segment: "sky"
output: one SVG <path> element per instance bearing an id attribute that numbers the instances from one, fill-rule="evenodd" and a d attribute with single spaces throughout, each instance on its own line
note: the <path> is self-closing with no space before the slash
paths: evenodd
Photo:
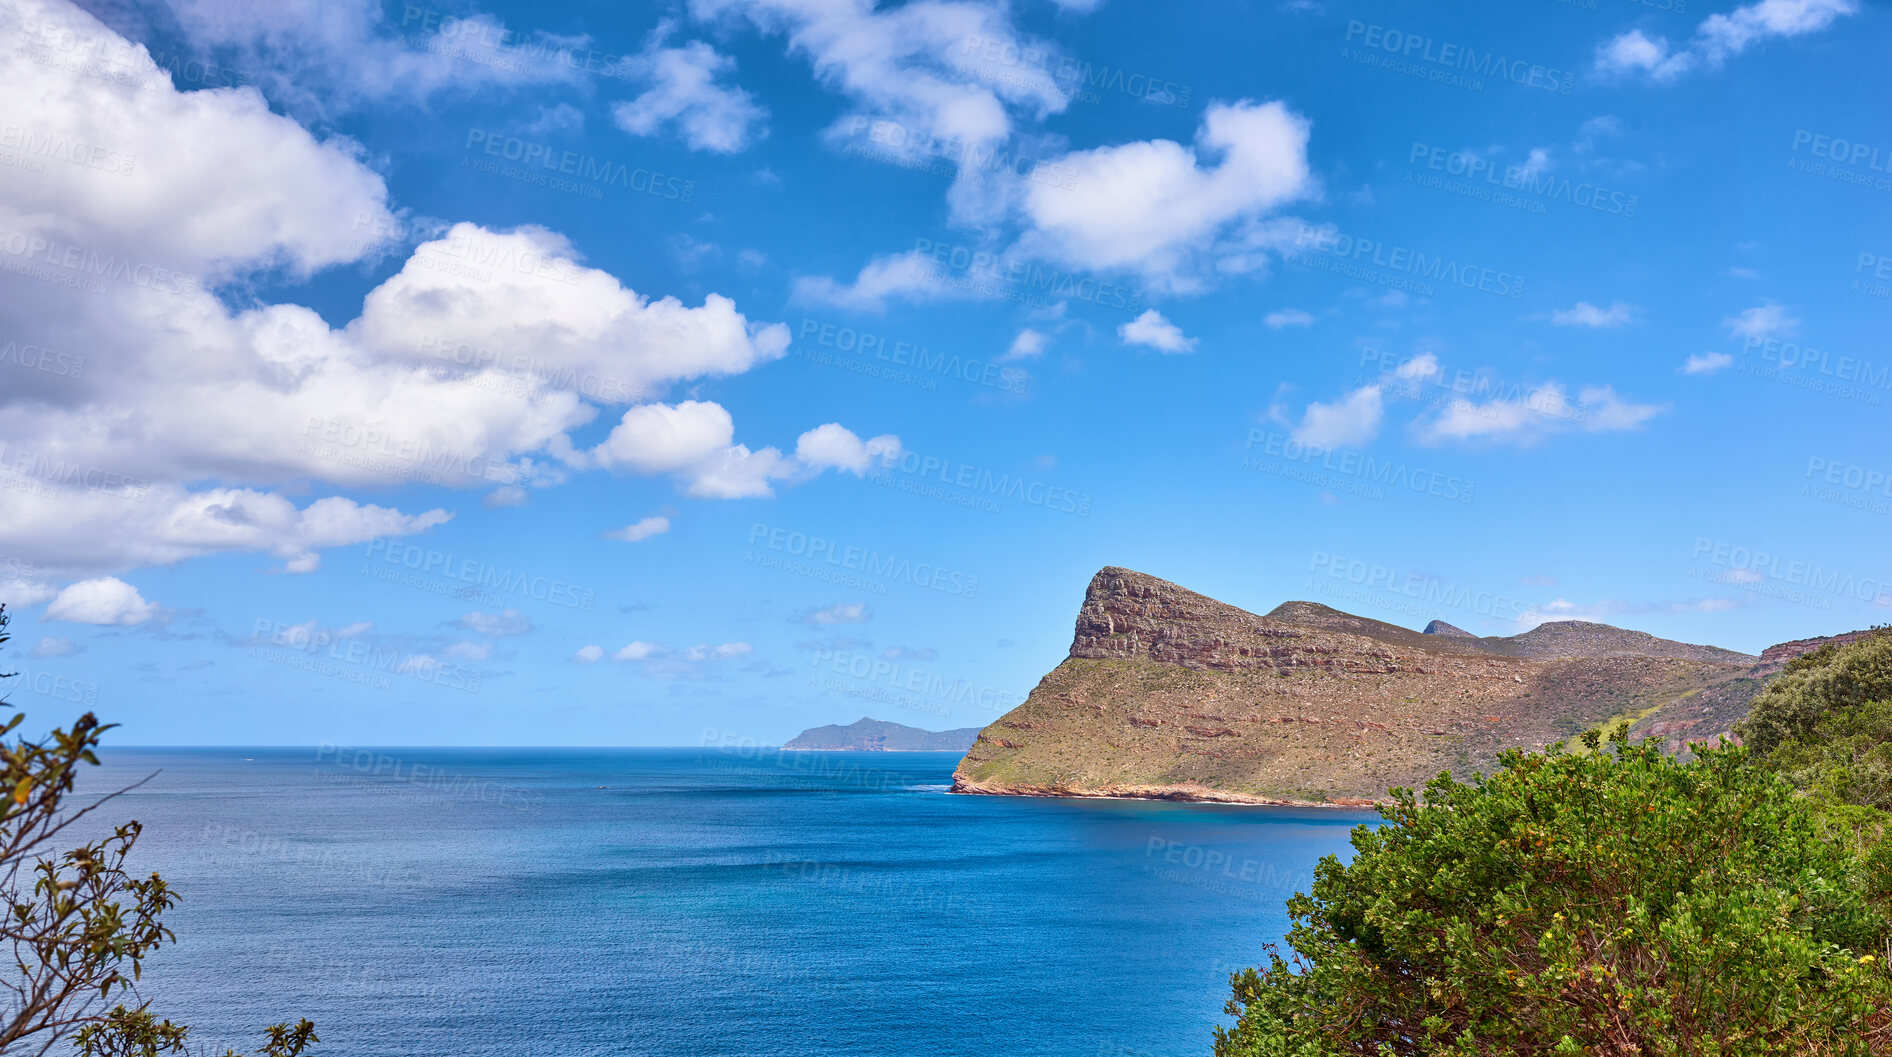
<path id="1" fill-rule="evenodd" d="M 94 709 L 127 745 L 776 745 L 806 727 L 868 716 L 937 730 L 991 723 L 1063 658 L 1086 582 L 1103 565 L 1128 566 L 1259 613 L 1299 598 L 1417 629 L 1434 618 L 1490 636 L 1581 618 L 1742 650 L 1887 622 L 1892 611 L 1892 351 L 1892 116 L 1883 105 L 1892 9 L 1851 0 L 1607 0 L 1447 6 L 1390 0 L 1164 4 L 1126 0 L 692 0 L 670 4 L 167 0 L 0 0 L 0 595 L 13 619 L 8 694 L 38 724 Z"/>

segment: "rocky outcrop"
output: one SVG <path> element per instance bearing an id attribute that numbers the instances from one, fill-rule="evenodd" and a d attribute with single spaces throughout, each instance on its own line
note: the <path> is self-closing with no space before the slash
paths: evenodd
<path id="1" fill-rule="evenodd" d="M 937 732 L 864 717 L 849 725 L 828 725 L 806 730 L 783 745 L 784 750 L 879 751 L 966 751 L 980 734 L 980 728 L 961 728 Z"/>
<path id="2" fill-rule="evenodd" d="M 1680 743 L 1727 729 L 1723 719 L 1751 694 L 1750 656 L 1582 621 L 1555 622 L 1518 636 L 1479 638 L 1438 621 L 1424 633 L 1307 602 L 1288 602 L 1261 616 L 1131 569 L 1107 567 L 1093 577 L 1082 600 L 1069 654 L 1018 707 L 981 732 L 954 773 L 959 792 L 1227 800 L 1231 802 L 1353 804 L 1384 797 L 1391 786 L 1417 786 L 1444 770 L 1463 775 L 1490 769 L 1507 747 L 1537 748 L 1613 719 L 1651 728 L 1640 733 Z"/>
<path id="3" fill-rule="evenodd" d="M 1758 677 L 1763 677 L 1777 673 L 1790 661 L 1828 646 L 1846 645 L 1881 633 L 1882 629 L 1876 628 L 1843 633 L 1836 635 L 1795 640 L 1774 645 L 1763 651 L 1753 673 Z"/>

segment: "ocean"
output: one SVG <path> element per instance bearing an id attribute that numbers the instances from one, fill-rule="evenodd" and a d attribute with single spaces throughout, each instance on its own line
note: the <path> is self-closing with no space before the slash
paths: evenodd
<path id="1" fill-rule="evenodd" d="M 159 871 L 184 899 L 166 918 L 179 940 L 149 959 L 142 989 L 158 1013 L 193 1025 L 193 1051 L 254 1050 L 266 1024 L 311 1017 L 327 1057 L 857 1056 L 866 1057 L 1176 1057 L 1208 1054 L 1234 969 L 1256 963 L 1287 930 L 1285 904 L 1324 854 L 1347 856 L 1350 827 L 1376 819 L 1372 812 L 952 795 L 947 790 L 958 753 L 720 751 L 715 749 L 322 749 L 152 749 L 108 751 L 83 786 L 91 794 L 152 777 L 102 810 L 97 822 L 142 821 L 133 872 Z"/>

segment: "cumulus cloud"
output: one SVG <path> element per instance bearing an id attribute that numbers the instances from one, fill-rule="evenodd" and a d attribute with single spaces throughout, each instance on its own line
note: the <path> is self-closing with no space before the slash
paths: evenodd
<path id="1" fill-rule="evenodd" d="M 1192 147 L 1169 140 L 1140 141 L 1075 152 L 1041 163 L 1029 177 L 1021 177 L 1013 210 L 1025 228 L 1018 247 L 1023 253 L 1079 268 L 1137 273 L 1156 286 L 1177 289 L 1199 288 L 1206 271 L 1253 271 L 1252 252 L 1289 241 L 1290 232 L 1264 222 L 1281 206 L 1317 193 L 1306 156 L 1311 123 L 1279 101 L 1261 102 L 1210 103 Z"/>
<path id="2" fill-rule="evenodd" d="M 809 610 L 798 617 L 797 621 L 816 627 L 850 623 L 863 623 L 872 618 L 872 611 L 863 601 L 852 603 L 838 603 L 826 607 Z"/>
<path id="3" fill-rule="evenodd" d="M 1601 73 L 1616 75 L 1642 73 L 1658 81 L 1670 81 L 1697 69 L 1714 69 L 1753 46 L 1775 38 L 1793 38 L 1821 31 L 1838 19 L 1858 11 L 1858 0 L 1760 0 L 1725 13 L 1715 13 L 1700 23 L 1691 39 L 1674 48 L 1665 37 L 1650 37 L 1638 29 L 1625 32 L 1599 46 L 1594 64 Z"/>
<path id="4" fill-rule="evenodd" d="M 604 651 L 601 646 L 594 644 L 589 644 L 580 648 L 572 654 L 569 660 L 581 664 L 591 664 L 603 659 Z"/>
<path id="5" fill-rule="evenodd" d="M 426 530 L 450 516 L 443 509 L 414 513 L 340 496 L 289 500 L 322 485 L 390 489 L 411 483 L 487 491 L 489 505 L 506 505 L 591 465 L 569 438 L 607 406 L 643 404 L 667 384 L 740 373 L 781 357 L 789 341 L 785 326 L 749 322 L 728 298 L 709 293 L 699 306 L 643 295 L 588 265 L 565 238 L 536 226 L 500 232 L 469 223 L 440 227 L 365 299 L 360 317 L 338 328 L 307 307 L 245 299 L 232 309 L 209 292 L 210 284 L 262 275 L 296 278 L 336 264 L 373 259 L 408 239 L 381 181 L 346 140 L 321 141 L 249 91 L 179 91 L 149 57 L 74 7 L 27 0 L 14 6 L 41 33 L 115 41 L 118 77 L 95 77 L 77 66 L 37 61 L 31 33 L 0 33 L 0 80 L 8 85 L 9 119 L 123 153 L 110 167 L 62 164 L 48 132 L 48 167 L 0 166 L 0 226 L 21 273 L 0 289 L 0 328 L 51 348 L 86 349 L 84 380 L 27 377 L 0 389 L 8 436 L 0 483 L 15 497 L 0 506 L 0 550 L 79 576 L 235 550 L 274 553 L 288 573 L 317 568 L 320 549 Z M 767 481 L 809 468 L 729 444 L 705 460 L 696 495 L 767 495 Z"/>
<path id="6" fill-rule="evenodd" d="M 703 498 L 740 498 L 772 495 L 775 481 L 806 478 L 831 468 L 862 475 L 877 458 L 899 453 L 898 437 L 884 434 L 865 441 L 838 424 L 830 423 L 802 433 L 792 457 L 771 446 L 756 450 L 734 442 L 734 422 L 724 407 L 709 401 L 685 401 L 675 405 L 649 404 L 632 407 L 590 456 L 601 466 L 644 475 L 676 475 L 686 494 Z"/>
<path id="7" fill-rule="evenodd" d="M 712 646 L 705 644 L 693 646 L 684 651 L 683 655 L 686 660 L 694 662 L 709 660 L 727 660 L 749 655 L 754 652 L 754 647 L 746 642 L 728 642 Z"/>
<path id="8" fill-rule="evenodd" d="M 1371 441 L 1378 435 L 1384 411 L 1381 387 L 1376 384 L 1358 388 L 1334 403 L 1310 402 L 1301 421 L 1292 431 L 1293 439 L 1305 444 L 1329 450 L 1344 447 L 1356 447 Z"/>
<path id="9" fill-rule="evenodd" d="M 235 4 L 219 0 L 168 0 L 179 27 L 198 50 L 218 58 L 225 69 L 237 69 L 290 111 L 321 116 L 371 103 L 423 104 L 443 94 L 572 82 L 582 75 L 591 50 L 588 37 L 518 33 L 494 16 L 476 11 L 448 15 L 431 5 L 407 4 L 388 7 L 375 0 L 280 0 L 266 4 Z M 400 12 L 400 21 L 390 23 L 387 12 Z"/>
<path id="10" fill-rule="evenodd" d="M 1734 361 L 1733 356 L 1726 353 L 1704 352 L 1689 356 L 1680 369 L 1681 373 L 1692 375 L 1710 373 L 1731 366 Z"/>
<path id="11" fill-rule="evenodd" d="M 1732 336 L 1748 339 L 1767 339 L 1792 334 L 1802 322 L 1794 316 L 1783 306 L 1770 301 L 1759 306 L 1751 307 L 1722 321 Z"/>
<path id="12" fill-rule="evenodd" d="M 1263 321 L 1269 328 L 1277 330 L 1292 326 L 1304 327 L 1311 326 L 1315 321 L 1315 317 L 1308 312 L 1298 309 L 1282 309 L 1269 313 Z"/>
<path id="13" fill-rule="evenodd" d="M 1609 386 L 1588 386 L 1581 389 L 1573 402 L 1562 383 L 1550 382 L 1515 396 L 1500 396 L 1484 401 L 1453 399 L 1437 412 L 1415 424 L 1420 441 L 1434 443 L 1451 440 L 1480 440 L 1528 446 L 1554 434 L 1572 431 L 1594 433 L 1634 430 L 1668 409 L 1666 404 L 1640 404 L 1625 400 Z"/>
<path id="14" fill-rule="evenodd" d="M 1006 351 L 999 359 L 1006 361 L 1012 361 L 1024 359 L 1034 359 L 1040 356 L 1048 346 L 1050 338 L 1042 331 L 1031 328 L 1024 328 L 1017 334 Z"/>
<path id="15" fill-rule="evenodd" d="M 640 661 L 663 655 L 667 652 L 661 644 L 641 641 L 633 641 L 624 646 L 614 654 L 614 659 L 621 661 Z"/>
<path id="16" fill-rule="evenodd" d="M 605 538 L 625 542 L 636 542 L 666 533 L 670 530 L 671 524 L 667 517 L 659 516 L 650 516 L 622 528 L 605 533 Z"/>
<path id="17" fill-rule="evenodd" d="M 727 154 L 739 152 L 765 133 L 760 127 L 767 115 L 749 93 L 734 85 L 719 82 L 735 70 L 734 60 L 699 40 L 672 47 L 665 43 L 675 24 L 666 21 L 658 27 L 641 53 L 624 61 L 626 73 L 648 86 L 641 94 L 616 106 L 612 112 L 619 128 L 638 136 L 654 136 L 667 127 L 675 127 L 691 149 Z"/>
<path id="18" fill-rule="evenodd" d="M 159 607 L 143 598 L 135 587 L 114 577 L 104 577 L 71 584 L 60 592 L 46 608 L 45 620 L 114 626 L 129 626 L 145 623 L 160 613 Z"/>
<path id="19" fill-rule="evenodd" d="M 949 297 L 972 296 L 965 287 L 954 284 L 930 256 L 917 250 L 874 258 L 850 281 L 841 281 L 825 276 L 800 276 L 794 281 L 793 292 L 796 299 L 861 312 L 882 313 L 890 300 L 928 301 Z"/>
<path id="20" fill-rule="evenodd" d="M 791 53 L 806 57 L 823 83 L 846 96 L 854 107 L 830 128 L 830 137 L 841 141 L 863 136 L 875 121 L 890 122 L 924 139 L 981 147 L 1005 141 L 1013 134 L 1013 110 L 1038 119 L 1065 109 L 1070 95 L 1042 67 L 1018 62 L 1019 48 L 1034 48 L 1039 55 L 1055 58 L 1058 49 L 1019 31 L 1011 22 L 1007 4 L 974 0 L 927 0 L 894 6 L 823 0 L 690 0 L 691 11 L 701 18 L 743 20 L 766 32 L 786 35 Z M 1005 46 L 988 52 L 987 44 Z"/>
<path id="21" fill-rule="evenodd" d="M 1125 345 L 1143 345 L 1167 354 L 1179 354 L 1194 352 L 1199 340 L 1184 335 L 1180 328 L 1165 318 L 1156 309 L 1148 309 L 1134 320 L 1118 327 L 1118 336 Z"/>
<path id="22" fill-rule="evenodd" d="M 456 621 L 458 625 L 474 633 L 490 637 L 501 637 L 521 635 L 531 632 L 534 626 L 529 616 L 517 609 L 509 608 L 498 612 L 475 611 L 466 614 Z"/>
<path id="23" fill-rule="evenodd" d="M 1612 302 L 1608 308 L 1600 308 L 1587 302 L 1580 302 L 1568 309 L 1552 310 L 1551 321 L 1554 325 L 1602 329 L 1619 327 L 1634 322 L 1638 314 L 1636 306 L 1620 302 Z"/>
<path id="24" fill-rule="evenodd" d="M 28 656 L 35 659 L 53 659 L 67 657 L 79 652 L 80 648 L 71 639 L 52 636 L 44 636 L 28 652 Z"/>

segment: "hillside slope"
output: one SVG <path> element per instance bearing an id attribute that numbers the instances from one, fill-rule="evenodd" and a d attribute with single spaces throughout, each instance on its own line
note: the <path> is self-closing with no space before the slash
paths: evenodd
<path id="1" fill-rule="evenodd" d="M 1384 797 L 1389 786 L 1417 786 L 1444 769 L 1462 775 L 1491 769 L 1500 750 L 1515 746 L 1540 747 L 1614 718 L 1635 723 L 1634 734 L 1680 739 L 1716 734 L 1729 701 L 1745 701 L 1755 657 L 1583 622 L 1558 622 L 1512 638 L 1476 638 L 1454 629 L 1428 634 L 1306 602 L 1289 602 L 1262 617 L 1131 569 L 1106 567 L 1092 579 L 1081 606 L 1069 655 L 1020 705 L 983 730 L 954 773 L 957 792 L 1035 795 L 1120 796 L 1247 802 L 1357 804 Z"/>

